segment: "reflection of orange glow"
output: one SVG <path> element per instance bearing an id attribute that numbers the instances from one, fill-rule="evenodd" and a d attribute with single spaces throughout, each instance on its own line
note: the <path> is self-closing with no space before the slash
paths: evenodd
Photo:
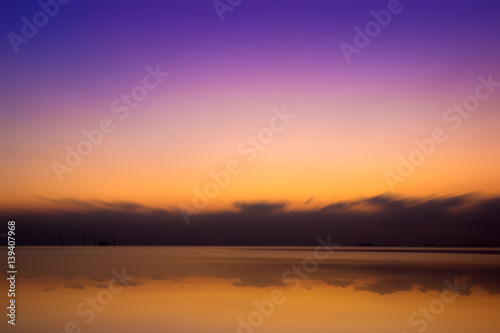
<path id="1" fill-rule="evenodd" d="M 84 331 L 101 332 L 111 328 L 124 332 L 133 332 L 137 329 L 154 332 L 171 331 L 198 332 L 203 331 L 236 333 L 238 316 L 245 319 L 257 309 L 253 302 L 261 303 L 269 298 L 270 292 L 277 287 L 258 288 L 254 287 L 235 287 L 230 279 L 191 277 L 180 280 L 139 280 L 145 283 L 135 287 L 128 286 L 121 293 L 115 294 L 112 301 L 89 323 L 75 313 L 75 308 L 89 297 L 94 297 L 101 289 L 93 285 L 98 283 L 83 278 L 61 279 L 46 276 L 35 280 L 24 280 L 23 289 L 17 300 L 31 320 L 19 320 L 19 330 L 32 331 L 37 327 L 46 327 L 51 331 L 62 330 L 66 321 L 76 321 Z M 355 291 L 353 286 L 343 288 L 331 286 L 312 280 L 303 280 L 299 289 L 293 291 L 286 286 L 279 287 L 286 298 L 284 303 L 275 306 L 272 315 L 264 318 L 262 326 L 258 328 L 258 332 L 304 332 L 314 327 L 314 332 L 379 332 L 415 330 L 408 322 L 408 317 L 420 307 L 426 307 L 432 300 L 441 297 L 438 292 L 423 293 L 416 290 L 383 295 L 362 291 Z M 474 289 L 472 296 L 459 296 L 456 301 L 448 305 L 437 321 L 429 324 L 433 331 L 445 332 L 472 331 L 480 324 L 481 332 L 494 333 L 500 322 L 495 312 L 500 304 L 500 295 L 493 296 L 480 289 Z M 66 285 L 83 285 L 85 289 L 67 289 Z"/>
<path id="2" fill-rule="evenodd" d="M 429 252 L 421 253 L 360 251 L 337 251 L 304 279 L 292 281 L 282 281 L 282 273 L 312 254 L 312 248 L 171 247 L 120 247 L 112 248 L 90 247 L 32 247 L 18 249 L 23 263 L 23 275 L 19 275 L 19 292 L 15 298 L 23 315 L 19 317 L 17 329 L 28 333 L 37 328 L 43 331 L 62 332 L 67 322 L 74 321 L 83 331 L 102 333 L 117 330 L 127 333 L 140 331 L 157 332 L 173 331 L 194 333 L 199 331 L 237 333 L 237 328 L 243 322 L 261 322 L 254 332 L 289 332 L 298 333 L 313 329 L 317 332 L 387 332 L 416 331 L 407 319 L 415 312 L 441 298 L 441 290 L 446 287 L 440 276 L 446 269 L 433 271 L 447 262 L 462 263 L 466 272 L 479 263 L 488 270 L 476 270 L 479 275 L 470 277 L 471 281 L 483 281 L 480 287 L 472 287 L 470 295 L 461 295 L 447 305 L 436 321 L 429 324 L 429 330 L 441 332 L 472 331 L 481 322 L 481 332 L 494 333 L 500 323 L 495 311 L 500 305 L 500 294 L 488 294 L 497 288 L 488 273 L 498 268 L 497 255 Z M 130 284 L 112 295 L 112 299 L 99 310 L 94 310 L 95 318 L 86 322 L 90 317 L 77 312 L 79 306 L 99 297 L 115 276 L 112 267 L 123 267 L 122 273 L 132 277 Z M 284 302 L 269 302 L 277 291 L 281 291 L 279 298 Z M 410 262 L 412 269 L 410 273 L 405 269 L 397 270 Z M 469 278 L 464 277 L 457 283 L 466 285 Z M 7 289 L 7 281 L 2 280 L 0 287 Z M 387 271 L 392 265 L 396 269 Z"/>

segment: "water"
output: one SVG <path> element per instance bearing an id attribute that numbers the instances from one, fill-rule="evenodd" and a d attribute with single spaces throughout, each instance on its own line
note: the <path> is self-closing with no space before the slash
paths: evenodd
<path id="1" fill-rule="evenodd" d="M 470 249 L 402 248 L 397 250 L 385 248 L 337 248 L 332 251 L 317 251 L 312 247 L 80 247 L 26 247 L 17 249 L 16 326 L 8 325 L 4 315 L 1 332 L 108 332 L 243 333 L 287 333 L 430 332 L 448 333 L 465 332 L 498 333 L 500 325 L 500 251 L 495 249 Z M 5 293 L 9 286 L 3 278 L 0 287 Z"/>

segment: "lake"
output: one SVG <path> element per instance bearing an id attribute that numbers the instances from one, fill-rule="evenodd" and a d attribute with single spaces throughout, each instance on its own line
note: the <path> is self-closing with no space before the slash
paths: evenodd
<path id="1" fill-rule="evenodd" d="M 18 273 L 16 279 L 16 326 L 8 325 L 4 314 L 1 332 L 78 332 L 107 333 L 111 332 L 240 333 L 305 333 L 417 332 L 462 333 L 469 332 L 498 333 L 500 325 L 500 250 L 484 248 L 409 248 L 341 247 L 333 248 L 295 247 L 21 247 L 16 249 Z M 0 282 L 3 294 L 10 288 L 7 280 Z M 6 261 L 6 251 L 2 249 L 3 257 Z"/>

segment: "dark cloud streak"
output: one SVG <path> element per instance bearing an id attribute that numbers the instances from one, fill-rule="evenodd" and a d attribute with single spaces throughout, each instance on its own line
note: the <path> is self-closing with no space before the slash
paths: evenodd
<path id="1" fill-rule="evenodd" d="M 500 246 L 500 198 L 481 198 L 476 195 L 467 195 L 421 199 L 408 198 L 386 195 L 382 195 L 358 200 L 337 202 L 312 210 L 286 210 L 287 203 L 258 202 L 254 203 L 236 202 L 233 210 L 203 213 L 190 216 L 191 223 L 187 226 L 178 211 L 151 208 L 132 202 L 109 203 L 97 200 L 83 202 L 72 200 L 58 201 L 60 208 L 49 212 L 32 212 L 22 211 L 5 214 L 5 218 L 16 219 L 18 228 L 18 245 L 60 245 L 59 231 L 63 236 L 65 245 L 82 245 L 82 234 L 86 235 L 86 245 L 94 245 L 96 237 L 115 237 L 117 245 L 290 245 L 298 246 L 315 245 L 316 236 L 331 234 L 335 241 L 344 245 L 357 245 L 362 242 L 383 245 L 420 246 L 430 243 L 442 246 L 463 246 L 483 241 L 486 246 Z"/>

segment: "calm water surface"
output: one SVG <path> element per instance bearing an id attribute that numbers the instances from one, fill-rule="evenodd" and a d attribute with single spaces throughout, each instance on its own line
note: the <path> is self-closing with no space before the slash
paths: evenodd
<path id="1" fill-rule="evenodd" d="M 0 327 L 2 332 L 80 332 L 107 333 L 112 332 L 239 333 L 304 333 L 417 332 L 462 333 L 469 332 L 500 333 L 500 251 L 493 249 L 423 249 L 345 248 L 318 252 L 312 247 L 247 248 L 243 247 L 25 247 L 16 249 L 18 270 L 16 294 L 17 309 L 16 326 L 7 325 L 6 315 Z M 0 284 L 4 294 L 9 289 L 5 278 Z M 6 259 L 6 253 L 2 248 L 2 258 Z"/>

